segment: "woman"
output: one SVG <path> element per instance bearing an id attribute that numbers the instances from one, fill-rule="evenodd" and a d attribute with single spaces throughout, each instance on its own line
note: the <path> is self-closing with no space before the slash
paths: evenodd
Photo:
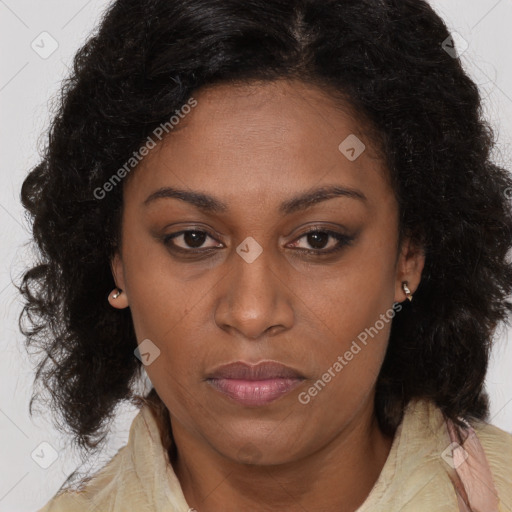
<path id="1" fill-rule="evenodd" d="M 21 200 L 31 215 L 41 261 L 25 274 L 22 284 L 27 343 L 40 345 L 48 354 L 38 367 L 38 380 L 50 394 L 52 411 L 61 414 L 80 447 L 87 451 L 100 448 L 116 406 L 124 399 L 140 405 L 128 442 L 93 478 L 83 478 L 79 489 L 64 488 L 41 511 L 328 511 L 512 510 L 512 436 L 490 424 L 484 381 L 495 329 L 509 318 L 512 269 L 505 256 L 511 245 L 512 219 L 508 195 L 512 182 L 506 170 L 492 163 L 493 131 L 481 117 L 480 95 L 453 52 L 444 51 L 451 34 L 425 1 L 225 0 L 151 1 L 119 0 L 111 5 L 99 28 L 78 53 L 52 128 L 44 159 L 24 181 Z M 134 389 L 145 369 L 153 387 L 148 396 L 138 396 Z"/>

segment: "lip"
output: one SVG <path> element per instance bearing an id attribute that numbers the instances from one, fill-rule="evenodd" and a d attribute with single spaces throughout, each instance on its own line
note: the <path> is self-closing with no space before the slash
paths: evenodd
<path id="1" fill-rule="evenodd" d="M 303 382 L 305 377 L 296 370 L 275 361 L 264 361 L 254 365 L 240 361 L 220 366 L 207 376 L 207 381 L 213 388 L 235 401 L 247 406 L 260 406 L 271 403 L 291 391 Z"/>
<path id="2" fill-rule="evenodd" d="M 280 378 L 284 379 L 289 378 L 293 379 L 300 378 L 306 378 L 301 373 L 294 369 L 281 363 L 274 361 L 262 361 L 256 364 L 247 363 L 242 361 L 237 361 L 229 364 L 222 365 L 214 369 L 211 373 L 207 375 L 207 378 L 237 379 L 244 380 L 263 380 Z"/>

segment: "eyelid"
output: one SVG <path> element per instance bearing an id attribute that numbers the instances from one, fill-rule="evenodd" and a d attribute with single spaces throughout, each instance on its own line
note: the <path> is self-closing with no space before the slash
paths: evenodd
<path id="1" fill-rule="evenodd" d="M 309 226 L 304 230 L 296 230 L 294 231 L 295 234 L 286 236 L 288 237 L 290 242 L 296 241 L 298 239 L 312 232 L 322 232 L 331 234 L 335 234 L 344 237 L 349 238 L 351 237 L 351 233 L 349 229 L 341 225 L 323 224 L 314 224 Z M 295 231 L 299 231 L 296 234 Z M 294 236 L 291 239 L 290 236 Z"/>

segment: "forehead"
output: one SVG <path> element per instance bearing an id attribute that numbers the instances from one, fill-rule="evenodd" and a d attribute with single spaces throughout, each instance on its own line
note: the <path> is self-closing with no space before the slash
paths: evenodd
<path id="1" fill-rule="evenodd" d="M 349 107 L 342 107 L 321 89 L 297 81 L 279 80 L 280 81 L 246 84 L 223 84 L 201 89 L 192 96 L 198 103 L 182 116 L 170 132 L 142 161 L 130 177 L 127 192 L 142 201 L 159 187 L 171 186 L 210 192 L 229 204 L 238 202 L 260 204 L 273 198 L 282 202 L 292 190 L 300 191 L 326 184 L 338 183 L 349 188 L 366 189 L 365 195 L 390 193 L 387 184 L 387 172 L 382 161 L 378 158 L 363 127 Z"/>

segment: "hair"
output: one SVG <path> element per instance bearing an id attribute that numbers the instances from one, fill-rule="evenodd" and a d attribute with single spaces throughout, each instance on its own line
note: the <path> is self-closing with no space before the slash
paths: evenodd
<path id="1" fill-rule="evenodd" d="M 41 159 L 22 184 L 21 199 L 30 217 L 39 260 L 23 274 L 19 288 L 25 300 L 19 323 L 28 347 L 41 348 L 31 401 L 47 399 L 52 414 L 62 416 L 77 445 L 84 450 L 97 449 L 106 436 L 117 403 L 141 400 L 132 387 L 140 380 L 142 364 L 133 354 L 137 346 L 130 310 L 111 308 L 106 297 L 115 286 L 110 261 L 119 244 L 123 200 L 121 187 L 113 187 L 105 200 L 93 192 L 103 186 L 157 128 L 181 108 L 194 91 L 206 86 L 297 79 L 328 92 L 340 105 L 348 105 L 357 115 L 384 160 L 400 210 L 398 231 L 424 247 L 426 259 L 421 282 L 413 298 L 393 319 L 387 352 L 376 385 L 375 413 L 382 431 L 392 434 L 401 421 L 405 407 L 412 398 L 432 399 L 448 418 L 460 425 L 459 416 L 485 422 L 489 415 L 489 400 L 483 384 L 497 324 L 509 322 L 512 267 L 506 256 L 511 246 L 512 220 L 509 198 L 512 184 L 508 171 L 490 160 L 495 143 L 493 130 L 484 118 L 479 90 L 463 69 L 460 58 L 442 49 L 451 32 L 425 0 L 117 0 L 107 8 L 98 26 L 74 57 L 71 75 L 64 80 Z M 147 401 L 162 416 L 165 406 L 153 389 Z"/>

